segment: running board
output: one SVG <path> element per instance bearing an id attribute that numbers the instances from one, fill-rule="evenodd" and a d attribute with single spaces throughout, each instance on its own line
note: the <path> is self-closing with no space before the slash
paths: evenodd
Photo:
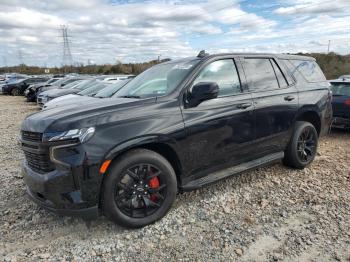
<path id="1" fill-rule="evenodd" d="M 214 182 L 245 171 L 253 169 L 269 164 L 280 161 L 284 156 L 284 152 L 280 152 L 272 154 L 244 163 L 240 164 L 236 166 L 215 172 L 201 178 L 191 181 L 183 186 L 182 188 L 184 191 L 188 191 L 199 188 L 203 186 Z"/>

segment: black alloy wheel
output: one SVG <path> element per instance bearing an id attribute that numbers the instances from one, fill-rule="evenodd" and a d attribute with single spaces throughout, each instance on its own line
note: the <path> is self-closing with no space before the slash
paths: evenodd
<path id="1" fill-rule="evenodd" d="M 105 215 L 117 224 L 127 227 L 134 228 L 142 227 L 155 222 L 167 214 L 175 200 L 177 192 L 177 180 L 175 172 L 170 163 L 161 155 L 153 151 L 145 149 L 134 149 L 127 152 L 113 161 L 104 176 L 101 199 L 102 210 Z"/>
<path id="2" fill-rule="evenodd" d="M 299 169 L 303 169 L 313 161 L 315 157 L 317 152 L 318 140 L 318 134 L 314 126 L 310 122 L 302 121 L 297 121 L 295 124 L 294 131 L 291 138 L 289 143 L 285 151 L 285 155 L 283 161 L 284 164 L 290 167 Z"/>
<path id="3" fill-rule="evenodd" d="M 159 168 L 150 164 L 138 164 L 125 170 L 116 185 L 115 198 L 116 204 L 124 214 L 134 218 L 144 218 L 154 213 L 162 204 L 166 196 L 166 183 L 162 177 L 163 175 Z"/>
<path id="4" fill-rule="evenodd" d="M 297 142 L 297 146 L 298 156 L 301 162 L 303 162 L 308 163 L 314 156 L 316 152 L 316 148 L 317 144 L 316 139 L 316 135 L 314 131 L 313 133 L 312 127 L 308 126 L 303 129 L 303 130 L 300 135 Z"/>

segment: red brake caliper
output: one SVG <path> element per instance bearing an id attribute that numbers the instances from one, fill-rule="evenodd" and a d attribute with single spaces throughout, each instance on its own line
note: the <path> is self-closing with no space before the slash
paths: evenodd
<path id="1" fill-rule="evenodd" d="M 158 177 L 152 177 L 154 178 L 150 179 L 149 183 L 149 187 L 153 189 L 154 189 L 158 188 L 160 184 L 159 181 Z M 159 199 L 158 198 L 155 194 L 151 194 L 150 197 L 151 201 L 155 202 Z"/>

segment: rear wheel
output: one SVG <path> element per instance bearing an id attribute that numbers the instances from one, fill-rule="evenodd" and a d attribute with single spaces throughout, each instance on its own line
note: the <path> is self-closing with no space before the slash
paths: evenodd
<path id="1" fill-rule="evenodd" d="M 285 157 L 283 161 L 285 165 L 295 168 L 302 169 L 304 168 L 312 162 L 316 156 L 318 143 L 318 134 L 315 128 L 311 123 L 303 121 L 297 121 L 293 135 L 287 148 L 285 153 Z"/>
<path id="2" fill-rule="evenodd" d="M 175 172 L 169 162 L 162 156 L 150 150 L 138 149 L 129 152 L 122 156 L 117 162 L 113 163 L 104 180 L 102 196 L 102 208 L 105 215 L 118 224 L 128 227 L 141 227 L 152 223 L 163 217 L 170 209 L 175 199 L 177 191 L 177 184 Z"/>

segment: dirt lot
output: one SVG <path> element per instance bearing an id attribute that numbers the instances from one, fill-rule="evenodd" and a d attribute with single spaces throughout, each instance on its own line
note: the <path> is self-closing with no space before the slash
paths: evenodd
<path id="1" fill-rule="evenodd" d="M 197 261 L 209 260 L 276 261 L 350 261 L 350 133 L 338 131 L 321 140 L 319 152 L 315 162 L 308 168 L 302 171 L 291 170 L 279 164 L 236 176 L 196 191 L 178 196 L 175 204 L 171 211 L 163 220 L 139 230 L 127 230 L 113 224 L 102 217 L 88 224 L 81 220 L 53 215 L 35 205 L 26 198 L 23 181 L 20 171 L 20 163 L 23 157 L 17 141 L 21 121 L 28 114 L 37 110 L 35 105 L 24 102 L 24 97 L 0 96 L 0 261 L 39 261 L 37 259 L 59 261 L 106 261 L 147 260 L 162 261 L 166 260 Z"/>

